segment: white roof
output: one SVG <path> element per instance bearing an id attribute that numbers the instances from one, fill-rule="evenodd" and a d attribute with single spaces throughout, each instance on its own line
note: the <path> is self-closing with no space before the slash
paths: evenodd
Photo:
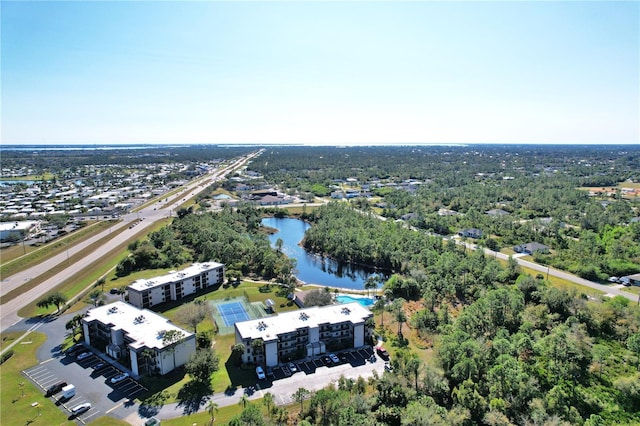
<path id="1" fill-rule="evenodd" d="M 355 324 L 362 323 L 372 315 L 368 309 L 356 302 L 351 303 L 308 308 L 295 311 L 287 312 L 274 316 L 253 320 L 244 321 L 235 323 L 235 328 L 243 338 L 250 338 L 252 339 L 261 338 L 265 341 L 277 339 L 279 334 L 289 333 L 298 329 L 307 327 L 311 328 L 316 327 L 321 324 L 337 324 L 349 321 Z"/>
<path id="2" fill-rule="evenodd" d="M 83 319 L 83 321 L 88 323 L 96 320 L 105 325 L 112 325 L 112 328 L 121 329 L 133 342 L 129 344 L 132 348 L 136 349 L 144 347 L 161 349 L 165 346 L 162 339 L 164 332 L 172 330 L 181 331 L 185 338 L 194 334 L 171 324 L 169 320 L 153 312 L 146 309 L 140 309 L 134 306 L 124 302 L 119 301 L 89 310 Z"/>
<path id="3" fill-rule="evenodd" d="M 224 266 L 222 263 L 212 262 L 205 263 L 196 263 L 180 271 L 172 271 L 165 275 L 161 275 L 147 280 L 145 279 L 136 280 L 129 285 L 129 288 L 137 291 L 141 291 L 145 289 L 159 286 L 166 284 L 175 282 L 197 276 L 205 272 Z"/>
<path id="4" fill-rule="evenodd" d="M 164 284 L 175 282 L 197 276 L 205 272 L 216 269 L 225 265 L 215 262 L 209 262 L 205 263 L 195 263 L 185 269 L 178 271 L 172 271 L 167 274 L 149 279 L 138 279 L 128 286 L 128 288 L 138 291 L 163 285 Z"/>
<path id="5" fill-rule="evenodd" d="M 36 221 L 19 221 L 17 222 L 11 221 L 7 222 L 0 222 L 0 231 L 22 230 L 26 230 L 39 223 Z M 15 210 L 16 214 L 19 211 Z"/>

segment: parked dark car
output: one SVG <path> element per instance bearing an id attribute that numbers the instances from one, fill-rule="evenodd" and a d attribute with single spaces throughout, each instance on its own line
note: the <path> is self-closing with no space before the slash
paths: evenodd
<path id="1" fill-rule="evenodd" d="M 48 397 L 53 395 L 61 391 L 63 387 L 67 386 L 67 382 L 61 381 L 60 381 L 49 387 L 46 391 L 46 396 Z"/>
<path id="2" fill-rule="evenodd" d="M 389 353 L 384 348 L 379 346 L 380 347 L 376 347 L 376 351 L 379 356 L 384 360 L 389 360 Z"/>
<path id="3" fill-rule="evenodd" d="M 85 349 L 83 345 L 79 343 L 77 343 L 67 349 L 63 352 L 67 355 L 73 356 L 82 351 Z"/>

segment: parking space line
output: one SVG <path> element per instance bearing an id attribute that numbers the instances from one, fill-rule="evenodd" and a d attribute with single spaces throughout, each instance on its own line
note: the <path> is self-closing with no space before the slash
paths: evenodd
<path id="1" fill-rule="evenodd" d="M 42 385 L 45 387 L 58 381 L 57 377 L 53 376 L 51 378 L 46 380 L 40 381 L 41 385 Z"/>
<path id="2" fill-rule="evenodd" d="M 46 360 L 39 363 L 41 364 L 38 365 L 42 365 L 49 362 L 53 361 L 56 358 L 50 358 Z"/>
<path id="3" fill-rule="evenodd" d="M 52 373 L 48 372 L 44 372 L 41 374 L 37 376 L 39 377 L 37 377 L 39 381 L 45 381 L 49 379 L 54 376 Z"/>
<path id="4" fill-rule="evenodd" d="M 144 391 L 143 387 L 141 386 L 140 385 L 140 389 L 136 390 L 136 391 L 129 394 L 129 399 L 133 399 L 134 396 L 139 393 Z"/>
<path id="5" fill-rule="evenodd" d="M 99 411 L 97 410 L 96 409 L 93 413 L 80 419 L 83 423 L 88 419 L 91 417 L 95 416 L 95 415 L 99 414 Z"/>
<path id="6" fill-rule="evenodd" d="M 138 385 L 134 382 L 129 382 L 124 384 L 119 388 L 118 389 L 124 393 L 128 392 L 131 389 L 135 388 Z"/>
<path id="7" fill-rule="evenodd" d="M 41 377 L 46 377 L 46 372 L 41 372 L 37 374 L 30 374 L 29 376 L 35 380 L 37 380 L 39 381 Z"/>

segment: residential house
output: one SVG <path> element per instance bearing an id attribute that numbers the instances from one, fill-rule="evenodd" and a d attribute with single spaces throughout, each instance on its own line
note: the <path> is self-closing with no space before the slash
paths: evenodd
<path id="1" fill-rule="evenodd" d="M 483 234 L 483 231 L 475 228 L 467 228 L 459 231 L 458 230 L 458 235 L 462 237 L 478 239 L 482 238 Z"/>
<path id="2" fill-rule="evenodd" d="M 496 217 L 504 216 L 509 214 L 508 212 L 502 209 L 494 209 L 486 211 L 486 214 L 491 216 Z"/>
<path id="3" fill-rule="evenodd" d="M 531 242 L 524 244 L 520 244 L 513 247 L 514 251 L 518 253 L 522 253 L 531 255 L 538 252 L 543 253 L 549 253 L 549 247 L 545 245 L 535 242 Z"/>

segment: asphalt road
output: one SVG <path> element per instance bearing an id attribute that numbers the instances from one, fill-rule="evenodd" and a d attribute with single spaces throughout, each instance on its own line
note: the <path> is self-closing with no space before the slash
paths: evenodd
<path id="1" fill-rule="evenodd" d="M 5 303 L 0 306 L 0 332 L 21 320 L 17 313 L 22 308 L 65 281 L 84 268 L 90 268 L 92 264 L 111 252 L 119 245 L 132 240 L 134 236 L 142 229 L 150 227 L 156 222 L 170 216 L 178 205 L 196 195 L 211 183 L 220 180 L 258 154 L 257 152 L 249 155 L 220 170 L 216 170 L 194 182 L 187 184 L 178 193 L 168 197 L 162 197 L 162 203 L 156 202 L 136 212 L 121 216 L 122 221 L 85 241 L 70 247 L 67 251 L 59 254 L 37 265 L 22 271 L 4 279 L 0 284 L 0 291 L 2 295 L 21 286 L 57 265 L 69 262 L 69 258 L 74 254 L 113 232 L 123 227 L 128 227 L 124 231 L 78 261 L 74 263 L 69 263 L 68 267 L 36 287 Z M 136 226 L 130 227 L 133 222 L 137 222 Z M 169 198 L 167 202 L 163 202 L 165 198 Z M 174 200 L 178 201 L 172 204 Z"/>
<path id="2" fill-rule="evenodd" d="M 557 277 L 587 287 L 604 292 L 607 296 L 622 296 L 632 301 L 636 301 L 640 300 L 638 296 L 628 292 L 618 289 L 615 284 L 605 285 L 578 277 L 570 273 L 552 268 L 522 259 L 520 254 L 513 257 L 519 265 L 529 268 L 539 272 L 546 277 L 546 275 Z M 508 261 L 509 255 L 494 251 L 484 248 L 485 255 Z M 479 249 L 475 244 L 465 243 L 468 248 L 475 249 Z"/>

